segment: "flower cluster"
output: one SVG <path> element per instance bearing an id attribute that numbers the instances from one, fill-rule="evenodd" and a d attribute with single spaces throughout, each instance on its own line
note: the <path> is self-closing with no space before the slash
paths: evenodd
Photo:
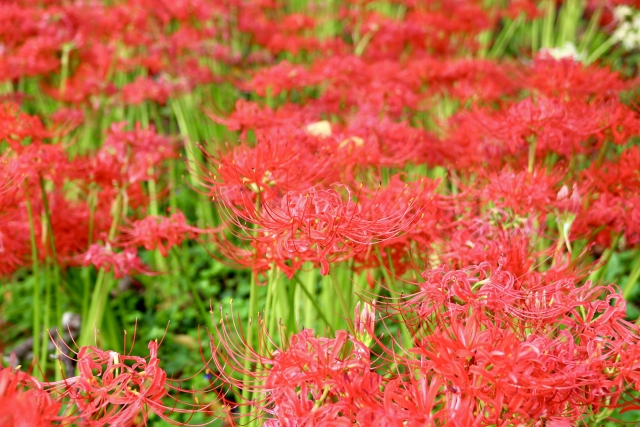
<path id="1" fill-rule="evenodd" d="M 0 368 L 0 401 L 3 411 L 0 417 L 0 426 L 47 426 L 72 423 L 79 426 L 140 425 L 146 424 L 150 412 L 173 425 L 181 425 L 168 417 L 172 413 L 183 413 L 190 414 L 206 410 L 208 405 L 192 404 L 177 400 L 170 406 L 166 404 L 166 399 L 178 399 L 178 394 L 188 394 L 193 392 L 179 388 L 179 382 L 170 380 L 160 365 L 157 340 L 148 344 L 149 356 L 145 358 L 103 350 L 95 346 L 81 347 L 73 359 L 79 374 L 54 382 L 40 382 L 30 375 L 10 368 Z M 178 402 L 182 404 L 180 408 L 176 406 Z M 61 413 L 63 407 L 67 409 Z"/>
<path id="2" fill-rule="evenodd" d="M 502 257 L 496 267 L 487 262 L 457 270 L 442 267 L 424 272 L 418 291 L 376 304 L 385 311 L 385 316 L 376 316 L 376 306 L 366 309 L 355 336 L 343 331 L 336 332 L 335 338 L 319 338 L 307 329 L 291 336 L 282 348 L 242 350 L 248 343 L 223 328 L 220 342 L 212 338 L 212 347 L 222 362 L 216 367 L 222 373 L 227 363 L 243 373 L 240 361 L 247 357 L 258 368 L 250 373 L 251 382 L 233 383 L 254 393 L 253 401 L 240 403 L 255 407 L 256 415 L 267 415 L 265 425 L 273 426 L 333 424 L 382 426 L 389 425 L 532 425 L 540 419 L 557 426 L 574 425 L 589 411 L 597 412 L 611 407 L 637 389 L 638 353 L 640 349 L 640 336 L 636 327 L 625 320 L 625 302 L 614 287 L 596 287 L 590 281 L 579 287 L 580 278 L 569 268 L 559 268 L 543 274 L 532 273 L 516 276 L 504 268 L 508 261 Z M 384 330 L 383 319 L 397 318 L 409 338 L 404 339 L 375 334 L 374 329 Z"/>
<path id="3" fill-rule="evenodd" d="M 640 119 L 634 51 L 640 46 L 638 1 L 376 1 L 181 0 L 39 1 L 16 0 L 0 4 L 0 326 L 11 325 L 7 347 L 32 374 L 0 367 L 0 421 L 0 425 L 138 426 L 164 422 L 205 424 L 223 413 L 229 425 L 300 426 L 568 426 L 590 419 L 593 424 L 637 407 L 640 338 L 636 324 L 640 269 Z M 119 330 L 140 317 L 145 341 L 157 335 L 155 322 L 174 321 L 167 337 L 186 349 L 169 362 L 153 340 L 146 358 L 116 350 Z M 198 324 L 207 326 L 213 355 L 201 373 L 195 364 Z M 208 309 L 229 298 L 240 299 L 237 319 L 213 322 Z M 187 391 L 170 376 L 198 371 L 185 388 L 199 389 L 192 405 L 178 396 Z"/>

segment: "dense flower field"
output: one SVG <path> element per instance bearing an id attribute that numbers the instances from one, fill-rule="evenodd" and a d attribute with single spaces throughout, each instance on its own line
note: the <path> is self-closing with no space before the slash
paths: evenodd
<path id="1" fill-rule="evenodd" d="M 8 0 L 0 2 L 0 349 L 0 427 L 195 425 L 287 427 L 318 426 L 596 426 L 640 423 L 640 80 L 640 2 L 629 0 L 315 0 Z"/>

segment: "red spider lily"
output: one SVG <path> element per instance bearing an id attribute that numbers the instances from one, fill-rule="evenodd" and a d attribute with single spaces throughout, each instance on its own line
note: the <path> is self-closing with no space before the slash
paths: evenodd
<path id="1" fill-rule="evenodd" d="M 360 309 L 361 303 L 359 301 L 354 310 L 354 330 L 358 339 L 364 342 L 371 339 L 371 337 L 375 336 L 374 328 L 375 330 L 376 313 L 375 300 L 370 307 L 367 303 L 361 311 Z"/>
<path id="2" fill-rule="evenodd" d="M 59 144 L 48 144 L 37 142 L 23 147 L 22 148 L 16 161 L 17 170 L 29 183 L 31 188 L 39 188 L 40 184 L 39 180 L 43 179 L 52 181 L 57 184 L 61 184 L 68 176 L 73 174 L 72 166 L 68 160 L 68 156 L 63 146 Z"/>
<path id="3" fill-rule="evenodd" d="M 480 199 L 492 203 L 497 209 L 509 209 L 517 215 L 526 215 L 532 211 L 542 216 L 553 208 L 559 188 L 559 184 L 562 178 L 563 171 L 559 170 L 548 172 L 541 168 L 537 168 L 532 171 L 515 171 L 510 167 L 506 167 L 498 173 L 488 173 L 488 181 L 486 185 L 476 190 Z"/>
<path id="4" fill-rule="evenodd" d="M 121 354 L 111 351 L 106 351 L 93 346 L 80 348 L 76 357 L 79 375 L 56 382 L 44 383 L 47 389 L 58 394 L 63 402 L 78 408 L 76 416 L 84 425 L 91 426 L 121 425 L 146 424 L 150 411 L 163 420 L 175 425 L 182 425 L 170 419 L 165 413 L 169 411 L 176 413 L 191 413 L 206 409 L 206 406 L 192 405 L 193 409 L 182 409 L 165 405 L 162 400 L 172 391 L 185 392 L 171 384 L 158 359 L 158 342 L 150 341 L 148 346 L 150 354 L 147 358 Z"/>
<path id="5" fill-rule="evenodd" d="M 369 245 L 366 251 L 361 251 L 355 254 L 354 258 L 356 262 L 355 268 L 360 269 L 380 268 L 391 269 L 399 277 L 408 271 L 415 269 L 417 265 L 423 265 L 428 262 L 422 259 L 424 254 L 420 248 L 430 247 L 436 242 L 448 235 L 454 221 L 454 211 L 452 201 L 457 200 L 439 194 L 436 190 L 440 183 L 439 181 L 422 180 L 424 191 L 411 214 L 415 217 L 410 226 L 401 234 L 377 243 L 375 249 Z M 411 197 L 402 194 L 401 187 L 401 181 L 395 176 L 391 178 L 390 189 L 395 187 L 395 191 L 386 191 L 377 195 L 369 189 L 362 189 L 368 192 L 368 196 L 379 199 L 383 197 L 389 202 L 396 201 L 409 204 Z"/>
<path id="6" fill-rule="evenodd" d="M 4 81 L 17 79 L 24 76 L 34 76 L 49 73 L 58 69 L 60 62 L 56 55 L 60 45 L 58 40 L 51 39 L 50 37 L 40 37 L 36 36 L 28 39 L 22 44 L 14 49 L 7 55 L 3 55 L 0 59 L 0 80 Z"/>
<path id="7" fill-rule="evenodd" d="M 12 221 L 0 220 L 0 277 L 8 277 L 19 268 L 27 265 L 30 258 L 30 246 L 29 241 L 24 238 L 29 232 L 29 226 L 27 221 Z"/>
<path id="8" fill-rule="evenodd" d="M 398 181 L 395 186 L 387 189 L 369 200 L 357 200 L 347 187 L 325 190 L 289 191 L 279 200 L 264 202 L 258 207 L 254 206 L 254 198 L 246 196 L 246 189 L 239 189 L 239 195 L 232 197 L 227 193 L 222 193 L 218 196 L 228 213 L 229 219 L 236 225 L 248 232 L 252 232 L 252 239 L 265 243 L 275 242 L 275 257 L 282 259 L 308 258 L 312 257 L 321 265 L 321 274 L 325 275 L 329 273 L 329 258 L 343 259 L 373 243 L 391 238 L 405 230 L 413 221 L 419 211 L 420 203 L 423 192 L 421 183 L 412 187 Z M 403 197 L 397 201 L 391 201 L 383 195 L 400 191 Z M 337 189 L 343 189 L 347 197 L 346 203 Z M 254 228 L 248 227 L 245 223 L 254 224 Z M 356 196 L 360 199 L 362 192 Z"/>
<path id="9" fill-rule="evenodd" d="M 640 191 L 640 178 L 637 172 L 640 167 L 640 149 L 636 145 L 622 152 L 618 159 L 611 160 L 600 165 L 594 164 L 583 172 L 583 176 L 596 191 L 600 193 L 608 193 L 618 196 L 630 194 Z"/>
<path id="10" fill-rule="evenodd" d="M 175 156 L 175 147 L 170 138 L 159 135 L 152 126 L 144 130 L 138 122 L 133 130 L 129 131 L 125 130 L 126 123 L 122 122 L 112 125 L 106 138 L 103 149 L 112 152 L 118 160 L 127 166 L 127 173 L 129 177 L 129 182 L 143 179 L 142 176 L 147 176 L 148 172 L 144 170 L 160 164 L 164 160 Z"/>
<path id="11" fill-rule="evenodd" d="M 60 192 L 51 192 L 46 195 L 48 200 L 51 225 L 54 237 L 57 262 L 62 266 L 71 259 L 86 251 L 90 238 L 94 239 L 102 233 L 108 230 L 108 222 L 109 218 L 103 219 L 100 213 L 94 216 L 93 236 L 89 236 L 89 227 L 90 207 L 85 203 L 67 200 Z M 50 232 L 39 227 L 35 231 L 38 241 L 38 252 L 41 258 L 53 257 L 52 249 L 48 241 L 49 237 L 45 237 Z M 39 212 L 40 221 L 44 221 L 46 215 L 41 201 L 31 203 Z"/>
<path id="12" fill-rule="evenodd" d="M 139 77 L 135 81 L 124 86 L 121 91 L 122 101 L 128 105 L 137 105 L 147 100 L 150 100 L 164 106 L 170 97 L 177 96 L 179 92 L 187 89 L 186 82 L 171 82 L 165 78 L 154 79 L 149 77 L 145 78 Z"/>
<path id="13" fill-rule="evenodd" d="M 362 108 L 352 119 L 346 127 L 337 131 L 333 139 L 338 143 L 333 148 L 335 155 L 335 162 L 345 166 L 343 170 L 348 171 L 355 175 L 360 168 L 375 167 L 394 167 L 401 168 L 410 163 L 416 164 L 424 162 L 429 165 L 441 164 L 443 156 L 442 148 L 437 140 L 429 133 L 409 126 L 406 122 L 394 123 L 387 119 L 380 120 L 377 112 Z M 350 179 L 350 174 L 344 173 Z"/>
<path id="14" fill-rule="evenodd" d="M 148 250 L 158 249 L 163 256 L 167 256 L 172 247 L 181 244 L 184 239 L 192 239 L 206 231 L 188 225 L 186 218 L 182 212 L 174 212 L 169 217 L 153 216 L 148 216 L 142 220 L 134 221 L 130 227 L 125 228 L 124 235 L 121 239 L 128 246 L 142 246 Z"/>
<path id="15" fill-rule="evenodd" d="M 0 105 L 0 140 L 5 140 L 17 152 L 21 151 L 21 144 L 24 139 L 28 137 L 39 140 L 51 137 L 52 133 L 47 130 L 39 117 L 30 115 L 22 112 L 17 104 L 9 102 L 5 102 Z"/>
<path id="16" fill-rule="evenodd" d="M 427 95 L 444 95 L 465 102 L 470 100 L 474 103 L 481 103 L 497 101 L 502 97 L 513 94 L 520 86 L 514 76 L 514 67 L 508 64 L 498 64 L 490 60 L 466 59 L 456 59 L 428 57 L 411 60 L 406 65 L 408 74 L 419 81 L 419 85 L 428 85 Z"/>
<path id="17" fill-rule="evenodd" d="M 109 247 L 105 247 L 97 244 L 92 244 L 85 254 L 76 257 L 77 262 L 85 266 L 93 265 L 97 269 L 108 271 L 113 270 L 115 277 L 119 278 L 130 275 L 139 274 L 152 274 L 146 268 L 138 257 L 137 252 L 134 248 L 127 248 L 117 253 L 112 251 Z"/>
<path id="18" fill-rule="evenodd" d="M 223 192 L 229 195 L 243 187 L 253 192 L 262 200 L 270 200 L 292 190 L 301 190 L 329 180 L 336 175 L 331 152 L 322 139 L 309 134 L 305 130 L 286 127 L 259 132 L 259 140 L 255 147 L 250 147 L 246 144 L 240 145 L 227 154 L 218 158 L 205 151 L 207 162 L 213 166 L 213 171 L 203 176 L 203 180 L 210 189 L 210 195 L 215 197 L 219 193 Z M 203 169 L 202 174 L 207 172 Z"/>
<path id="19" fill-rule="evenodd" d="M 419 371 L 424 384 L 443 388 L 443 392 L 430 393 L 431 405 L 440 405 L 438 411 L 430 406 L 426 413 L 432 412 L 433 419 L 448 420 L 466 419 L 484 425 L 506 422 L 530 422 L 543 416 L 550 419 L 577 421 L 587 407 L 593 407 L 596 411 L 616 402 L 624 391 L 628 373 L 638 365 L 635 360 L 639 339 L 636 328 L 626 322 L 624 301 L 613 287 L 575 287 L 576 278 L 567 273 L 559 280 L 537 275 L 516 277 L 500 267 L 494 270 L 486 263 L 457 271 L 440 268 L 423 274 L 426 279 L 419 292 L 398 303 L 397 309 L 414 336 L 415 348 L 407 350 L 411 355 L 403 363 Z"/>
<path id="20" fill-rule="evenodd" d="M 278 20 L 273 19 L 268 11 L 278 9 L 274 2 L 267 1 L 260 3 L 244 3 L 240 6 L 238 29 L 243 32 L 251 34 L 255 43 L 268 49 L 271 53 L 276 55 L 285 52 L 297 54 L 303 51 L 324 54 L 345 48 L 342 40 L 328 39 L 323 41 L 319 40 L 316 34 L 312 32 L 308 36 L 306 33 L 315 26 L 313 18 L 297 14 L 290 15 Z"/>
<path id="21" fill-rule="evenodd" d="M 611 118 L 618 114 L 623 114 L 624 107 L 618 107 L 615 102 L 607 103 L 564 102 L 557 99 L 543 98 L 534 99 L 528 98 L 499 112 L 490 112 L 486 110 L 477 110 L 471 113 L 458 115 L 450 120 L 451 128 L 447 141 L 453 146 L 449 153 L 451 160 L 461 167 L 477 166 L 488 162 L 493 168 L 501 168 L 506 163 L 527 164 L 527 158 L 531 167 L 534 159 L 541 159 L 548 154 L 553 153 L 568 158 L 580 153 L 592 153 L 601 147 L 605 140 L 613 138 L 617 144 L 628 136 L 627 131 L 635 128 L 635 122 L 630 118 L 629 123 L 619 137 L 610 129 L 615 121 Z"/>
<path id="22" fill-rule="evenodd" d="M 19 175 L 17 168 L 17 162 L 13 159 L 9 157 L 10 152 L 0 156 L 0 212 L 4 212 L 11 207 L 17 205 L 16 195 L 17 187 L 22 183 L 23 176 Z"/>
<path id="23" fill-rule="evenodd" d="M 583 191 L 586 202 L 582 209 L 577 213 L 573 230 L 575 236 L 590 236 L 595 234 L 595 241 L 602 245 L 609 246 L 614 235 L 624 235 L 626 242 L 631 245 L 637 245 L 640 241 L 640 228 L 637 221 L 640 203 L 638 193 L 640 186 L 637 171 L 640 166 L 640 152 L 636 146 L 622 152 L 619 159 L 608 161 L 599 166 L 595 164 L 583 172 L 583 177 L 591 191 Z"/>
<path id="24" fill-rule="evenodd" d="M 463 268 L 505 256 L 508 269 L 516 274 L 527 272 L 531 269 L 538 258 L 534 250 L 535 240 L 541 235 L 541 230 L 534 226 L 534 220 L 515 217 L 511 216 L 504 212 L 497 211 L 492 215 L 460 221 L 454 224 L 444 242 L 436 242 L 442 245 L 440 259 L 448 264 L 457 268 Z"/>
<path id="25" fill-rule="evenodd" d="M 527 19 L 531 20 L 539 17 L 543 15 L 542 11 L 538 9 L 538 3 L 534 1 L 528 0 L 515 0 L 517 1 L 510 2 L 507 8 L 504 12 L 504 16 L 514 20 L 523 13 Z"/>
<path id="26" fill-rule="evenodd" d="M 631 86 L 633 82 L 625 82 L 620 74 L 604 67 L 588 66 L 569 58 L 557 59 L 542 53 L 535 57 L 532 67 L 525 76 L 527 86 L 538 91 L 547 97 L 556 97 L 561 98 L 566 96 L 570 98 L 587 99 L 594 97 L 614 97 Z"/>
<path id="27" fill-rule="evenodd" d="M 273 241 L 269 242 L 254 240 L 251 241 L 248 247 L 233 244 L 224 233 L 217 231 L 211 234 L 211 235 L 217 246 L 217 251 L 220 255 L 214 254 L 210 254 L 221 263 L 225 263 L 232 268 L 250 268 L 259 278 L 274 267 L 274 266 L 284 273 L 288 278 L 292 278 L 303 266 L 306 261 L 315 262 L 318 260 L 313 253 L 307 254 L 302 254 L 298 253 L 294 259 L 284 259 L 278 256 L 277 247 L 277 242 Z"/>
<path id="28" fill-rule="evenodd" d="M 67 108 L 64 107 L 59 109 L 48 118 L 53 122 L 52 131 L 56 136 L 65 135 L 80 125 L 84 120 L 85 116 L 83 111 L 79 109 Z"/>
<path id="29" fill-rule="evenodd" d="M 268 107 L 261 106 L 256 103 L 250 102 L 241 99 L 236 102 L 234 111 L 227 117 L 222 117 L 216 114 L 210 113 L 209 117 L 216 122 L 226 126 L 230 131 L 240 131 L 240 138 L 245 139 L 249 130 L 259 131 L 276 127 L 285 127 L 290 129 L 292 123 L 298 123 L 302 124 L 308 121 L 317 120 L 318 112 L 300 108 L 290 104 L 284 106 L 275 110 Z"/>
<path id="30" fill-rule="evenodd" d="M 492 26 L 492 19 L 479 5 L 472 2 L 463 3 L 447 3 L 435 5 L 415 5 L 407 10 L 405 17 L 402 21 L 391 19 L 379 14 L 372 13 L 365 21 L 362 27 L 376 31 L 365 53 L 366 58 L 399 58 L 407 45 L 417 52 L 435 51 L 439 54 L 449 53 L 457 49 L 475 49 L 474 35 Z"/>
<path id="31" fill-rule="evenodd" d="M 251 401 L 241 402 L 269 415 L 266 425 L 315 425 L 325 423 L 350 425 L 356 420 L 367 425 L 482 425 L 521 424 L 530 425 L 543 418 L 558 426 L 578 422 L 589 407 L 596 412 L 613 406 L 628 389 L 638 367 L 637 351 L 640 340 L 636 327 L 626 322 L 624 301 L 613 287 L 576 286 L 577 277 L 571 271 L 527 274 L 517 277 L 502 268 L 507 264 L 503 258 L 496 269 L 485 263 L 462 270 L 450 270 L 444 267 L 423 273 L 425 280 L 417 293 L 383 303 L 400 315 L 413 340 L 413 347 L 403 350 L 394 339 L 391 346 L 372 333 L 375 317 L 366 316 L 366 332 L 383 350 L 382 360 L 402 368 L 383 377 L 372 373 L 369 347 L 344 332 L 338 332 L 335 339 L 315 338 L 309 329 L 293 336 L 282 349 L 266 350 L 273 342 L 264 335 L 265 348 L 255 351 L 242 337 L 242 331 L 231 332 L 225 325 L 217 333 L 221 340 L 211 342 L 219 372 L 232 365 L 239 374 L 251 376 L 251 383 L 241 382 L 220 373 L 223 380 L 254 395 Z M 246 361 L 261 368 L 246 372 Z M 264 322 L 259 318 L 260 328 L 264 334 Z"/>
<path id="32" fill-rule="evenodd" d="M 293 89 L 301 89 L 305 87 L 314 85 L 319 83 L 321 77 L 316 74 L 310 73 L 302 66 L 292 64 L 286 61 L 283 61 L 274 66 L 267 68 L 263 68 L 254 75 L 251 81 L 246 84 L 246 89 L 254 91 L 261 96 L 266 96 L 268 89 L 271 96 L 276 96 L 285 91 L 289 92 Z"/>
<path id="33" fill-rule="evenodd" d="M 73 172 L 68 174 L 70 178 L 88 188 L 96 184 L 101 188 L 107 191 L 100 200 L 109 199 L 109 192 L 116 192 L 126 189 L 129 203 L 135 206 L 146 205 L 146 199 L 141 187 L 141 183 L 148 180 L 157 178 L 162 171 L 163 161 L 175 156 L 175 147 L 169 138 L 157 134 L 153 128 L 143 129 L 138 123 L 134 131 L 128 131 L 124 130 L 125 123 L 113 124 L 108 133 L 104 145 L 93 155 L 77 158 L 73 164 Z"/>
<path id="34" fill-rule="evenodd" d="M 59 422 L 71 422 L 74 418 L 58 416 L 62 405 L 51 396 L 36 379 L 25 373 L 9 368 L 0 367 L 0 409 L 0 427 L 47 427 Z"/>
<path id="35" fill-rule="evenodd" d="M 526 151 L 531 143 L 530 138 L 536 139 L 536 152 L 551 151 L 569 157 L 574 153 L 583 151 L 581 144 L 588 136 L 598 131 L 600 127 L 590 112 L 577 110 L 583 105 L 577 104 L 570 107 L 554 99 L 540 98 L 535 101 L 529 98 L 510 107 L 506 113 L 494 118 L 479 119 L 490 133 L 505 142 L 513 154 Z"/>
<path id="36" fill-rule="evenodd" d="M 254 400 L 239 403 L 253 406 L 257 416 L 261 412 L 269 415 L 264 425 L 275 426 L 350 425 L 355 421 L 360 409 L 379 401 L 379 387 L 383 381 L 382 377 L 373 371 L 368 349 L 362 342 L 343 331 L 338 331 L 334 338 L 317 338 L 309 328 L 291 336 L 286 345 L 264 354 L 250 348 L 249 359 L 262 367 L 259 372 L 250 372 L 251 383 L 241 383 L 229 377 L 223 377 L 244 390 L 250 390 L 254 395 Z M 240 373 L 245 373 L 244 369 L 239 363 L 245 356 L 244 347 L 248 345 L 241 337 L 231 337 L 227 329 L 225 325 L 220 330 L 221 342 L 211 342 L 212 350 L 221 359 L 214 359 L 221 373 L 224 361 Z"/>
<path id="37" fill-rule="evenodd" d="M 29 224 L 26 213 L 18 192 L 18 186 L 23 183 L 24 176 L 20 172 L 17 162 L 6 154 L 0 157 L 0 277 L 6 277 L 15 272 L 18 268 L 27 264 L 30 256 L 30 242 L 24 237 L 29 235 Z"/>

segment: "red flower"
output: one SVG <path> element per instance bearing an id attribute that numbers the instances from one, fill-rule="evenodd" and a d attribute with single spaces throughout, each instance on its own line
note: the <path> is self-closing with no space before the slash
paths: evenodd
<path id="1" fill-rule="evenodd" d="M 30 137 L 38 141 L 52 136 L 52 133 L 47 130 L 39 117 L 30 115 L 22 112 L 17 104 L 9 102 L 0 103 L 0 140 L 4 140 L 15 150 L 20 153 L 22 146 L 21 144 L 25 138 Z"/>
<path id="2" fill-rule="evenodd" d="M 302 129 L 283 126 L 258 132 L 258 142 L 253 148 L 244 142 L 226 154 L 218 156 L 205 152 L 207 161 L 213 168 L 212 172 L 202 171 L 202 179 L 210 189 L 209 195 L 216 197 L 222 193 L 231 198 L 233 193 L 249 195 L 252 191 L 255 199 L 259 198 L 264 201 L 280 197 L 288 191 L 305 189 L 329 180 L 336 175 L 332 153 L 321 138 L 309 134 Z"/>
<path id="3" fill-rule="evenodd" d="M 252 383 L 238 384 L 239 388 L 252 391 L 255 397 L 252 401 L 239 403 L 253 406 L 257 416 L 261 412 L 271 415 L 264 425 L 278 426 L 353 425 L 361 409 L 367 406 L 375 406 L 380 399 L 379 391 L 384 379 L 373 370 L 369 349 L 361 342 L 344 331 L 336 332 L 335 338 L 316 338 L 311 329 L 305 329 L 290 338 L 285 346 L 261 356 L 252 349 L 250 357 L 262 366 L 262 371 L 252 373 Z M 245 349 L 237 339 L 226 334 L 227 328 L 223 327 L 224 342 L 211 344 L 216 346 L 216 355 L 224 360 L 238 370 L 244 369 L 236 363 L 245 355 L 236 353 Z"/>
<path id="4" fill-rule="evenodd" d="M 170 390 L 182 391 L 170 384 L 157 356 L 158 342 L 150 341 L 148 347 L 151 354 L 146 358 L 120 354 L 95 347 L 82 347 L 77 354 L 77 362 L 79 375 L 56 382 L 45 383 L 46 387 L 60 395 L 60 399 L 71 405 L 77 406 L 78 412 L 76 416 L 85 426 L 97 426 L 115 425 L 122 426 L 130 425 L 137 416 L 142 416 L 142 422 L 146 424 L 149 411 L 171 424 L 179 424 L 164 414 L 168 411 L 190 413 L 203 409 L 200 405 L 194 405 L 194 411 L 165 406 L 162 399 L 168 396 Z"/>
<path id="5" fill-rule="evenodd" d="M 121 239 L 129 246 L 142 246 L 148 250 L 158 249 L 162 255 L 166 257 L 173 246 L 180 245 L 184 239 L 192 239 L 205 231 L 188 225 L 186 221 L 186 218 L 182 212 L 174 212 L 169 217 L 153 216 L 148 216 L 142 220 L 134 221 L 131 226 L 124 230 L 125 235 Z"/>
<path id="6" fill-rule="evenodd" d="M 232 197 L 227 193 L 220 193 L 221 202 L 228 211 L 228 216 L 233 223 L 252 234 L 251 238 L 262 243 L 275 243 L 275 257 L 281 259 L 312 258 L 321 265 L 321 274 L 325 275 L 329 273 L 330 260 L 345 259 L 370 244 L 391 238 L 405 230 L 419 213 L 423 191 L 421 182 L 411 187 L 398 181 L 393 181 L 394 185 L 382 191 L 371 199 L 356 200 L 348 187 L 337 187 L 327 190 L 289 191 L 280 200 L 266 201 L 256 209 L 254 199 L 246 194 L 246 189 L 241 189 Z M 393 199 L 389 196 L 395 193 L 401 197 Z M 255 224 L 255 229 L 246 224 Z M 362 198 L 362 193 L 358 193 L 358 199 Z M 346 202 L 342 196 L 346 194 Z"/>
<path id="7" fill-rule="evenodd" d="M 616 97 L 621 92 L 630 87 L 631 83 L 624 81 L 620 74 L 604 67 L 588 66 L 569 58 L 557 60 L 548 55 L 538 54 L 534 59 L 532 69 L 525 75 L 526 85 L 548 97 L 568 97 L 572 99 L 588 99 L 596 96 L 602 98 Z"/>
<path id="8" fill-rule="evenodd" d="M 76 258 L 78 262 L 85 266 L 93 265 L 97 269 L 108 271 L 113 270 L 116 278 L 120 278 L 128 275 L 141 274 L 151 274 L 142 263 L 137 255 L 137 251 L 133 248 L 126 248 L 117 254 L 107 247 L 96 244 L 92 244 L 86 253 Z"/>
<path id="9" fill-rule="evenodd" d="M 0 410 L 0 427 L 48 427 L 58 423 L 71 422 L 74 417 L 67 417 L 59 416 L 62 404 L 54 400 L 51 396 L 36 379 L 22 372 L 0 366 Z"/>

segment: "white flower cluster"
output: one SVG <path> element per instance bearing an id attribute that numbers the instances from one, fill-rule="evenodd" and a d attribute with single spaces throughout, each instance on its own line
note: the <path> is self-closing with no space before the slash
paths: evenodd
<path id="1" fill-rule="evenodd" d="M 615 41 L 621 43 L 626 50 L 634 50 L 640 48 L 640 11 L 626 5 L 620 5 L 615 8 L 613 13 L 617 23 L 617 27 L 612 36 Z"/>
<path id="2" fill-rule="evenodd" d="M 570 58 L 577 62 L 584 62 L 586 58 L 583 52 L 579 52 L 574 44 L 570 42 L 566 42 L 565 44 L 559 47 L 550 48 L 546 49 L 541 49 L 543 53 L 548 55 L 557 60 L 565 59 Z"/>

